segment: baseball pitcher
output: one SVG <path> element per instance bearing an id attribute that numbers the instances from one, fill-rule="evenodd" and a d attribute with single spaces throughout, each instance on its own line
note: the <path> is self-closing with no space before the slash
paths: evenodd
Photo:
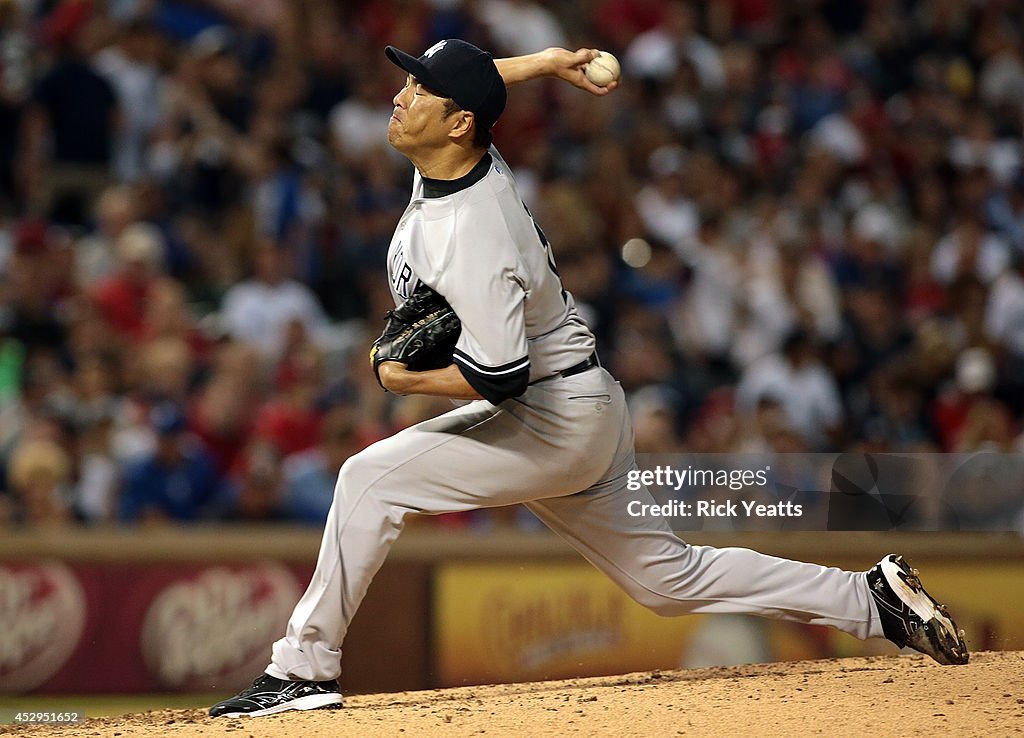
<path id="1" fill-rule="evenodd" d="M 506 105 L 506 86 L 536 77 L 555 76 L 599 96 L 616 89 L 615 82 L 599 88 L 584 73 L 598 51 L 554 49 L 495 62 L 489 54 L 459 39 L 434 44 L 418 58 L 388 46 L 386 57 L 407 73 L 388 125 L 388 142 L 415 165 L 412 197 L 394 232 L 387 257 L 388 279 L 402 324 L 390 324 L 375 346 L 370 362 L 382 386 L 390 392 L 464 399 L 472 402 L 380 441 L 348 460 L 340 471 L 315 571 L 263 673 L 245 691 L 210 708 L 211 716 L 254 716 L 342 705 L 339 684 L 341 646 L 351 620 L 409 513 L 435 514 L 522 503 L 639 602 L 660 614 L 743 613 L 832 626 L 862 639 L 881 636 L 928 654 L 941 663 L 966 663 L 969 654 L 950 615 L 923 590 L 917 575 L 900 557 L 889 555 L 867 572 L 850 572 L 766 556 L 750 550 L 687 545 L 660 519 L 629 516 L 629 502 L 655 503 L 647 491 L 627 491 L 627 474 L 635 468 L 633 433 L 621 387 L 597 360 L 594 337 L 562 285 L 549 242 L 520 197 L 511 172 L 491 143 L 491 130 Z M 433 341 L 446 342 L 452 358 L 420 366 L 441 366 L 414 370 L 416 352 Z M 406 304 L 411 297 L 430 306 L 421 316 Z"/>

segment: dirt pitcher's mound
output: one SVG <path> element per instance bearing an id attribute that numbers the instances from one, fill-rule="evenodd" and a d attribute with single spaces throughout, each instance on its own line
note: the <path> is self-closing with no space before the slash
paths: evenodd
<path id="1" fill-rule="evenodd" d="M 1001 736 L 1024 733 L 1024 652 L 988 652 L 973 655 L 970 665 L 944 668 L 919 655 L 779 663 L 550 682 L 355 696 L 348 699 L 346 708 L 249 719 L 210 719 L 201 711 L 167 710 L 99 719 L 68 727 L 0 726 L 0 735 L 22 735 L 26 737 L 167 736 L 172 738 L 224 736 L 262 738 L 334 738 L 338 736 L 565 736 L 685 736 L 804 735 Z"/>

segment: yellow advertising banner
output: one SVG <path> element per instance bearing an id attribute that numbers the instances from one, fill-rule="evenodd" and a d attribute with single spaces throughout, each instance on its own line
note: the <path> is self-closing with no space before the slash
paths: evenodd
<path id="1" fill-rule="evenodd" d="M 635 603 L 600 572 L 586 564 L 527 563 L 444 564 L 437 569 L 434 591 L 434 634 L 435 674 L 440 686 L 528 681 L 606 675 L 647 670 L 897 652 L 894 646 L 878 638 L 865 643 L 831 629 L 742 616 L 692 616 L 663 619 Z M 956 564 L 934 562 L 928 564 L 926 584 L 934 594 L 940 593 L 967 633 L 972 649 L 1024 649 L 1024 568 L 1017 562 Z"/>
<path id="2" fill-rule="evenodd" d="M 435 579 L 435 637 L 441 685 L 534 680 L 619 673 L 647 668 L 675 668 L 685 634 L 696 626 L 695 618 L 659 618 L 638 605 L 598 571 L 586 564 L 529 565 L 505 564 L 441 565 Z"/>

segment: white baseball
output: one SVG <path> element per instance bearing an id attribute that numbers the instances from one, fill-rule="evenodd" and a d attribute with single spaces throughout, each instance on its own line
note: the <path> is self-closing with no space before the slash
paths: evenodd
<path id="1" fill-rule="evenodd" d="M 614 55 L 604 51 L 600 51 L 598 56 L 586 65 L 585 72 L 586 77 L 594 84 L 601 87 L 606 86 L 620 77 L 620 64 Z"/>

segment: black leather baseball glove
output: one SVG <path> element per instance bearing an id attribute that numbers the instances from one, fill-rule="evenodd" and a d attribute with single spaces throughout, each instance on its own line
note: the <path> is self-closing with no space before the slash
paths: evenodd
<path id="1" fill-rule="evenodd" d="M 444 298 L 439 294 L 422 283 L 401 305 L 387 312 L 385 326 L 382 334 L 374 343 L 370 353 L 371 364 L 379 382 L 378 366 L 385 361 L 394 361 L 406 364 L 410 370 L 421 371 L 446 367 L 452 363 L 452 354 L 461 331 L 461 321 Z"/>

